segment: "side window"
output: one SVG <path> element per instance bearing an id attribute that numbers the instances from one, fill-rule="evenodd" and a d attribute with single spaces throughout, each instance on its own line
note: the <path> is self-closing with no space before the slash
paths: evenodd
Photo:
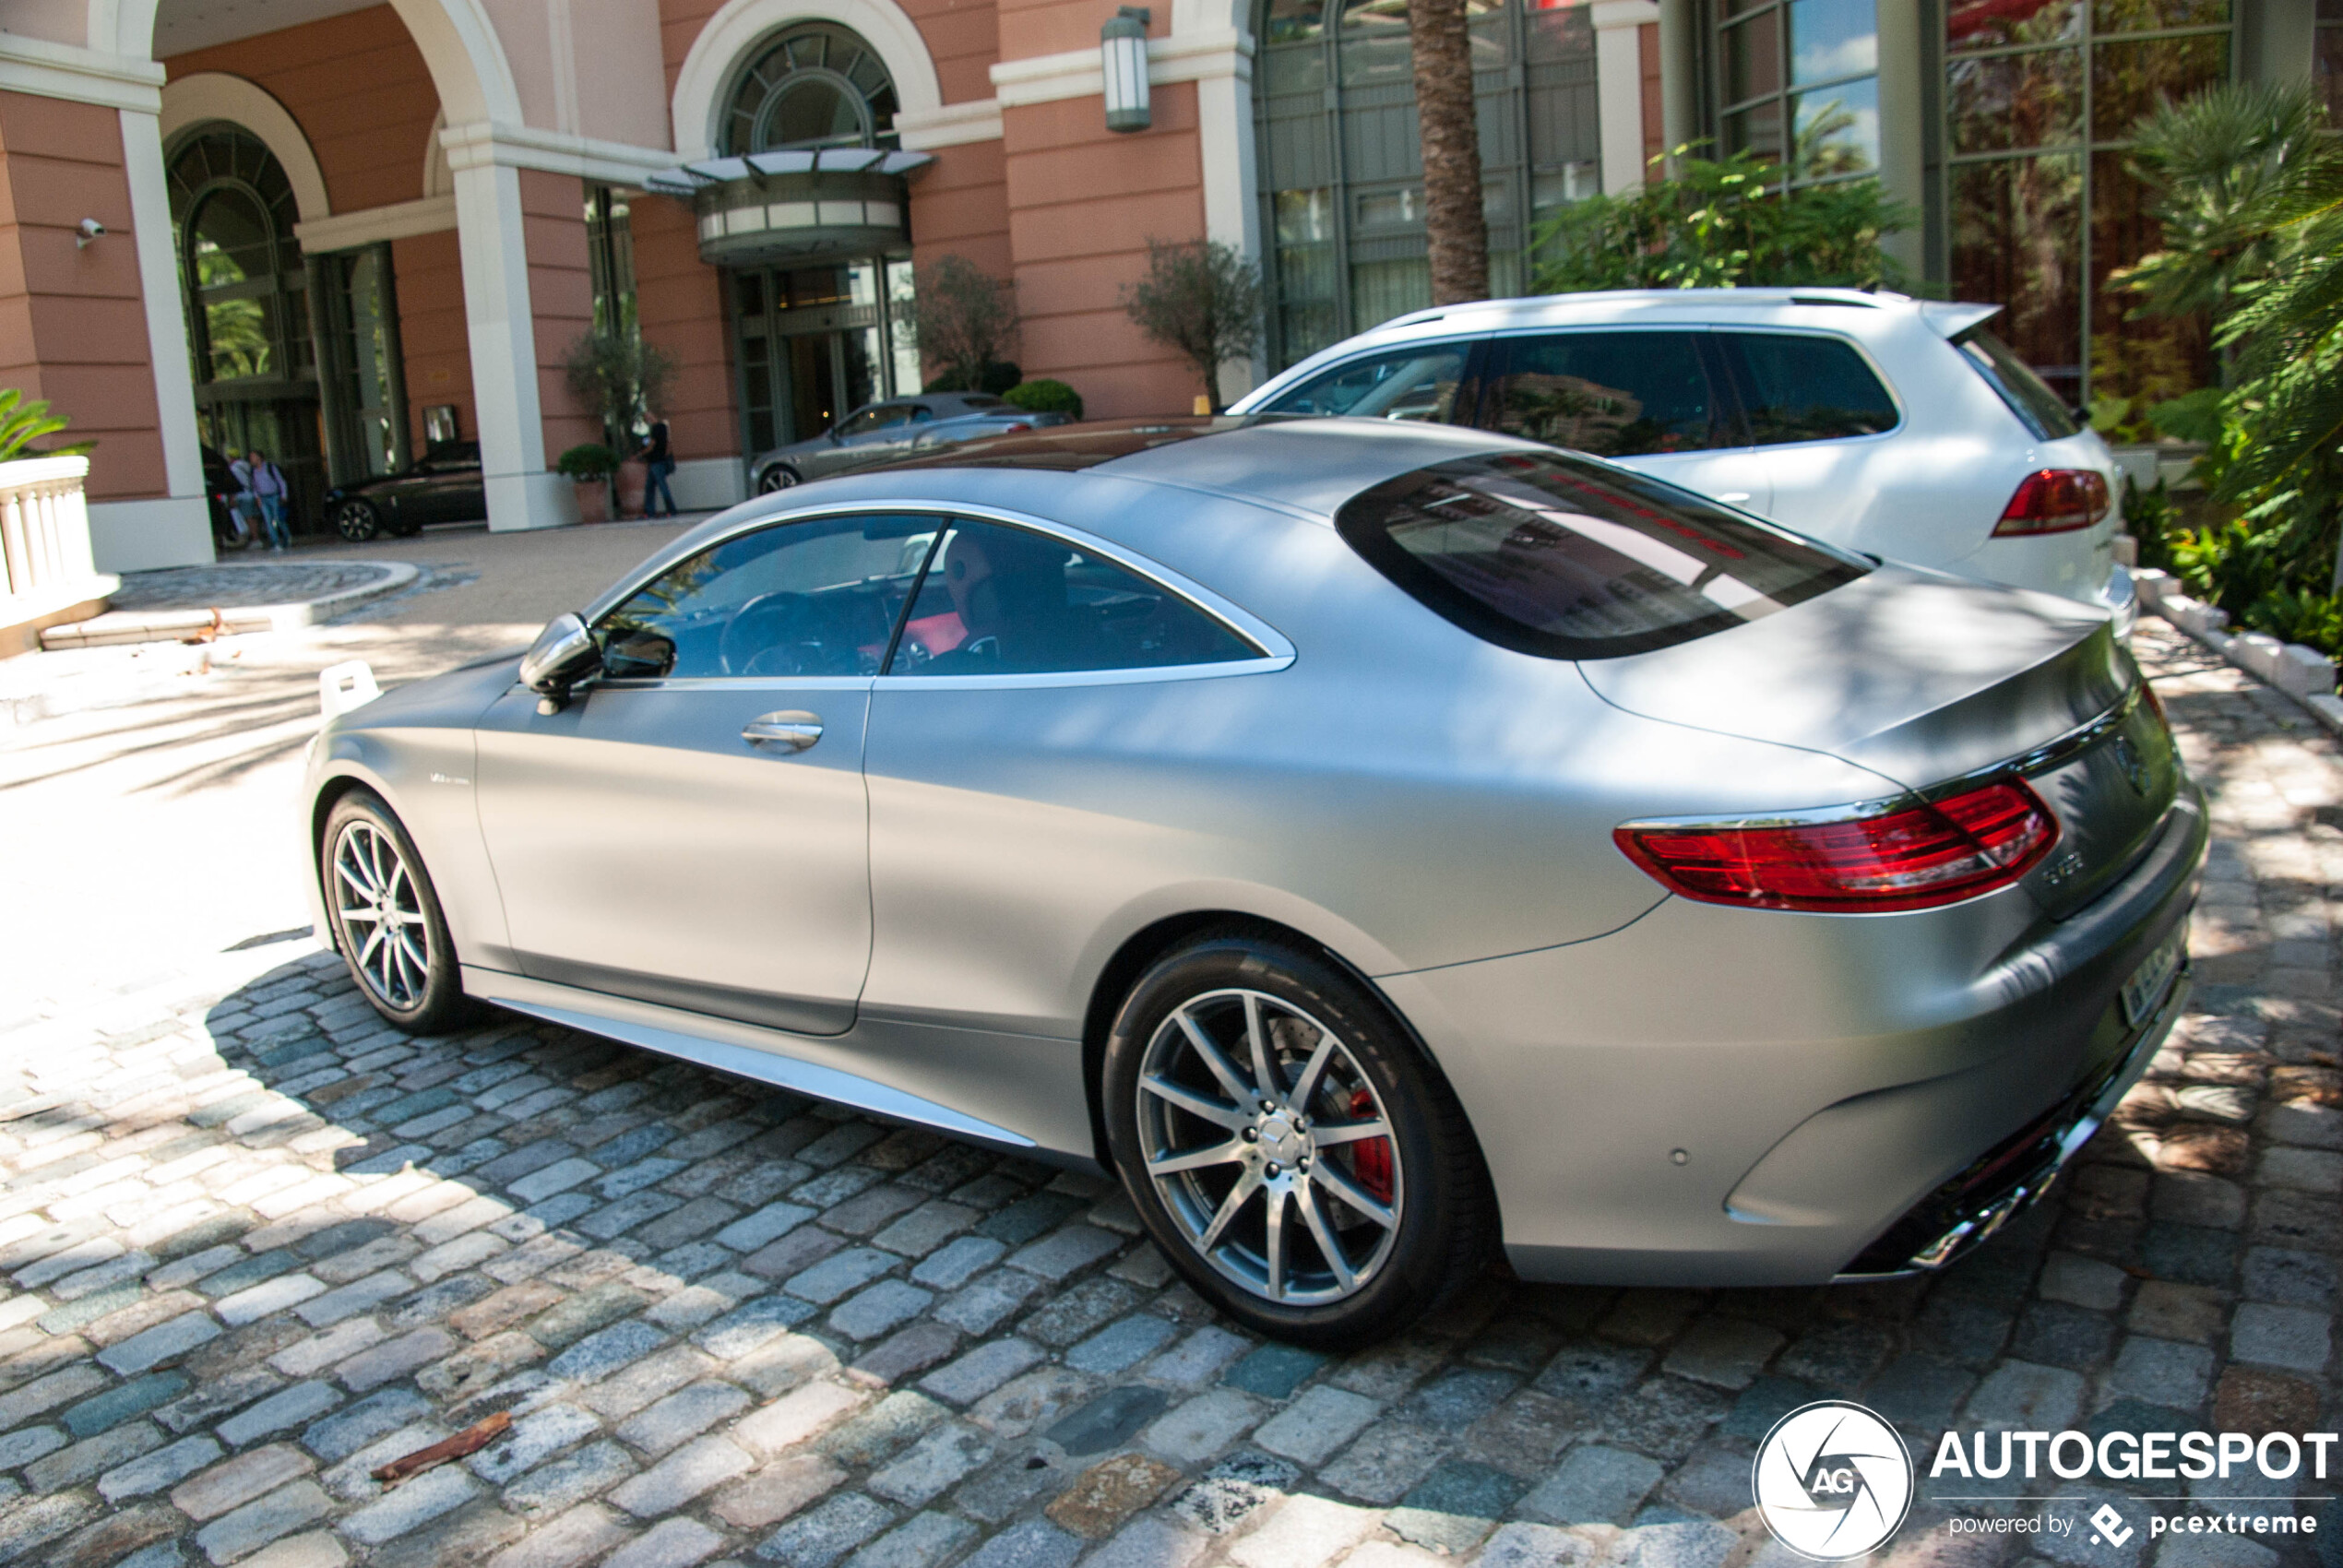
<path id="1" fill-rule="evenodd" d="M 1607 457 L 1659 455 L 1734 445 L 1730 423 L 1711 385 L 1695 334 L 1677 331 L 1582 332 L 1500 339 L 1493 347 L 1497 358 L 1481 406 L 1481 423 L 1493 430 Z"/>
<path id="2" fill-rule="evenodd" d="M 1119 564 L 1041 535 L 996 524 L 957 520 L 939 545 L 908 618 L 889 674 L 922 676 L 1057 672 L 1172 667 L 1256 658 L 1259 651 L 1197 608 Z"/>
<path id="3" fill-rule="evenodd" d="M 932 421 L 935 416 L 934 410 L 929 406 L 922 404 L 909 405 L 909 419 L 913 422 Z"/>
<path id="4" fill-rule="evenodd" d="M 1288 392 L 1258 411 L 1269 413 L 1378 418 L 1444 422 L 1450 419 L 1467 356 L 1468 344 L 1430 345 L 1354 361 L 1324 373 Z"/>
<path id="5" fill-rule="evenodd" d="M 866 409 L 851 416 L 838 427 L 837 434 L 843 440 L 870 434 L 886 426 L 901 422 L 908 417 L 907 410 L 902 405 L 883 405 Z"/>
<path id="6" fill-rule="evenodd" d="M 874 675 L 878 672 L 902 606 L 925 560 L 941 518 L 910 516 L 854 516 L 784 524 L 730 539 L 676 564 L 607 614 L 595 628 L 607 676 L 617 678 Z"/>
<path id="7" fill-rule="evenodd" d="M 1900 418 L 1890 395 L 1858 351 L 1842 340 L 1817 336 L 1764 333 L 1719 334 L 1730 340 L 1744 377 L 1744 400 L 1753 443 L 1760 445 L 1876 434 L 1896 427 Z"/>

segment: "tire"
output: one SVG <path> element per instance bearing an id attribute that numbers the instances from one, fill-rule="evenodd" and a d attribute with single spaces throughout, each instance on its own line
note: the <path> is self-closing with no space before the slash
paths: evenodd
<path id="1" fill-rule="evenodd" d="M 800 482 L 798 476 L 792 469 L 781 465 L 777 465 L 762 472 L 758 479 L 757 491 L 760 494 L 770 493 L 793 487 Z"/>
<path id="2" fill-rule="evenodd" d="M 362 498 L 350 498 L 336 504 L 332 511 L 331 521 L 335 530 L 343 540 L 353 543 L 363 543 L 375 539 L 382 530 L 381 519 L 375 506 Z"/>
<path id="3" fill-rule="evenodd" d="M 1205 937 L 1163 957 L 1133 986 L 1107 1039 L 1101 1087 L 1111 1155 L 1150 1236 L 1193 1288 L 1232 1317 L 1270 1336 L 1321 1348 L 1353 1348 L 1402 1330 L 1482 1271 L 1493 1257 L 1496 1209 L 1483 1162 L 1465 1115 L 1442 1076 L 1380 1001 L 1336 966 L 1295 947 L 1232 933 Z M 1270 1044 L 1278 1082 L 1265 1098 L 1253 1065 L 1237 1055 L 1254 1038 Z M 1331 1115 L 1352 1135 L 1318 1148 Z M 1227 1049 L 1215 1067 L 1194 1032 Z M 1274 1244 L 1267 1216 L 1275 1200 L 1283 1248 Z M 1356 1135 L 1379 1122 L 1386 1137 Z M 1304 1104 L 1290 1103 L 1308 1076 Z"/>
<path id="4" fill-rule="evenodd" d="M 462 990 L 458 962 L 430 875 L 397 817 L 376 795 L 362 788 L 341 797 L 329 813 L 322 839 L 319 873 L 333 938 L 363 995 L 387 1021 L 412 1035 L 446 1033 L 470 1019 L 476 1010 Z"/>

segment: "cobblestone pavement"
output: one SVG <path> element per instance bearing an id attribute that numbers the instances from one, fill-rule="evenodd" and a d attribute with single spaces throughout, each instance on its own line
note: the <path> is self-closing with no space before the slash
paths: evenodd
<path id="1" fill-rule="evenodd" d="M 163 986 L 0 1038 L 0 1557 L 53 1563 L 655 1565 L 1047 1568 L 1395 1568 L 1448 1559 L 1503 1568 L 1789 1568 L 1749 1511 L 1751 1445 L 1780 1413 L 1818 1396 L 1857 1396 L 1894 1420 L 1923 1455 L 1946 1427 L 2331 1429 L 2343 1155 L 2333 912 L 2343 877 L 2343 779 L 2332 744 L 2283 702 L 2152 627 L 2141 633 L 2194 768 L 2215 791 L 2218 840 L 2195 931 L 2199 1006 L 2058 1196 L 1941 1278 L 1858 1289 L 1695 1292 L 1521 1287 L 1493 1277 L 1417 1331 L 1367 1353 L 1328 1360 L 1236 1333 L 1169 1277 L 1115 1189 L 508 1015 L 454 1039 L 413 1041 L 380 1027 L 331 958 L 303 941 L 230 955 Z M 2028 1537 L 2064 1568 L 2335 1568 L 2343 1515 L 2325 1503 L 2318 1536 L 2277 1538 Z M 1925 1478 L 1912 1520 L 1883 1557 L 1911 1564 L 2022 1568 L 2012 1538 L 1953 1535 Z M 387 1488 L 369 1472 L 502 1410 L 512 1430 L 477 1454 Z M 2077 1520 L 2099 1494 L 2049 1479 L 2008 1485 Z M 2241 1479 L 2195 1485 L 2199 1508 L 2274 1489 Z"/>
<path id="2" fill-rule="evenodd" d="M 378 580 L 382 570 L 367 562 L 318 559 L 270 560 L 264 558 L 208 566 L 170 568 L 127 574 L 109 602 L 113 611 L 163 611 L 286 603 L 315 599 Z"/>

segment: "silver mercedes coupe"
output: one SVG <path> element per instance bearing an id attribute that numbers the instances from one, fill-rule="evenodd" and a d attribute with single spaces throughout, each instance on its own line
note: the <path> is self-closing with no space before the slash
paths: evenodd
<path id="1" fill-rule="evenodd" d="M 1233 1318 L 1302 1343 L 1353 1345 L 1402 1326 L 1499 1255 L 1528 1280 L 1694 1285 L 1803 1285 L 1943 1267 L 2040 1194 L 2137 1077 L 2184 1002 L 2184 927 L 2207 826 L 2155 697 L 2098 610 L 1844 552 L 1638 473 L 1496 434 L 1375 421 L 1254 419 L 1078 426 L 1005 437 L 757 499 L 693 529 L 517 654 L 398 689 L 330 721 L 312 748 L 302 821 L 320 921 L 386 1018 L 430 1035 L 487 1003 L 1034 1158 L 1114 1171 L 1172 1263 Z"/>

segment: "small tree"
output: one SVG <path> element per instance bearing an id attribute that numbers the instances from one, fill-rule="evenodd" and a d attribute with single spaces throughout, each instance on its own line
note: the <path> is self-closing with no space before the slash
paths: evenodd
<path id="1" fill-rule="evenodd" d="M 631 334 L 596 329 L 582 334 L 572 344 L 565 362 L 566 383 L 571 394 L 604 424 L 606 444 L 624 451 L 631 446 L 630 437 L 649 409 L 661 402 L 677 367 L 668 352 Z"/>
<path id="2" fill-rule="evenodd" d="M 1722 162 L 1693 158 L 1689 143 L 1667 156 L 1680 170 L 1674 178 L 1655 178 L 1637 192 L 1573 203 L 1536 230 L 1532 241 L 1543 258 L 1535 274 L 1536 291 L 1548 293 L 1599 290 L 1754 286 L 1897 287 L 1903 282 L 1902 271 L 1882 249 L 1884 236 L 1911 227 L 1915 214 L 1883 196 L 1875 180 L 1779 189 L 1780 169 L 1745 150 Z"/>
<path id="3" fill-rule="evenodd" d="M 630 332 L 590 329 L 573 342 L 565 361 L 565 379 L 569 390 L 603 425 L 605 443 L 622 456 L 634 450 L 633 433 L 648 410 L 662 402 L 676 368 L 672 356 Z M 624 516 L 615 465 L 608 473 L 611 516 Z"/>
<path id="4" fill-rule="evenodd" d="M 1017 319 L 1012 289 L 956 253 L 916 271 L 912 315 L 922 360 L 936 368 L 926 385 L 935 390 L 988 390 L 987 381 L 1001 379 L 993 366 L 1003 366 L 1017 334 Z M 1018 376 L 1011 370 L 1005 385 L 1014 385 Z"/>
<path id="5" fill-rule="evenodd" d="M 1181 352 L 1197 371 L 1214 412 L 1222 410 L 1218 383 L 1220 366 L 1231 360 L 1248 359 L 1260 350 L 1263 335 L 1263 293 L 1258 269 L 1223 242 L 1205 241 L 1172 244 L 1149 238 L 1147 273 L 1122 291 L 1126 314 L 1150 339 Z"/>

